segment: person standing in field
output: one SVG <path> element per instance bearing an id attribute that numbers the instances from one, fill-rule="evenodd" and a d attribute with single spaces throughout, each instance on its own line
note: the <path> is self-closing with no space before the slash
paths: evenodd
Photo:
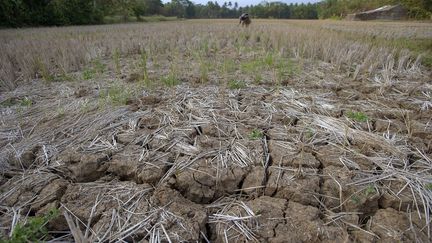
<path id="1" fill-rule="evenodd" d="M 244 13 L 240 16 L 239 21 L 240 19 L 239 25 L 242 24 L 240 25 L 244 26 L 248 27 L 251 22 L 250 18 L 248 13 Z"/>

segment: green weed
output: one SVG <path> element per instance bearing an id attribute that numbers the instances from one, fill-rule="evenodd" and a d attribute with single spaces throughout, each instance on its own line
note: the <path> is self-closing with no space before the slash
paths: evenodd
<path id="1" fill-rule="evenodd" d="M 432 192 L 432 183 L 427 183 L 429 184 L 425 184 L 427 185 L 425 186 L 427 190 L 431 190 Z"/>
<path id="2" fill-rule="evenodd" d="M 73 81 L 75 80 L 73 76 L 65 72 L 64 72 L 58 76 L 58 80 L 61 81 Z"/>
<path id="3" fill-rule="evenodd" d="M 237 67 L 236 62 L 235 64 L 234 60 L 230 59 L 225 59 L 227 60 L 224 60 L 222 67 L 223 70 L 225 74 L 231 73 L 235 71 L 236 71 Z"/>
<path id="4" fill-rule="evenodd" d="M 121 73 L 120 58 L 120 50 L 118 49 L 116 49 L 113 54 L 113 58 L 115 66 L 115 70 L 118 75 Z"/>
<path id="5" fill-rule="evenodd" d="M 315 130 L 314 130 L 311 128 L 307 128 L 306 133 L 306 137 L 310 139 L 311 138 L 313 138 L 315 134 Z"/>
<path id="6" fill-rule="evenodd" d="M 22 98 L 24 99 L 18 99 L 14 98 L 8 99 L 0 103 L 0 107 L 11 107 L 17 105 L 16 109 L 19 114 L 22 115 L 22 113 L 24 110 L 24 108 L 28 108 L 28 107 L 32 106 L 33 103 L 32 100 L 27 97 Z"/>
<path id="7" fill-rule="evenodd" d="M 99 74 L 103 74 L 104 73 L 106 69 L 106 65 L 102 63 L 100 59 L 96 58 L 98 59 L 93 60 L 93 63 L 94 71 Z"/>
<path id="8" fill-rule="evenodd" d="M 93 78 L 98 74 L 102 74 L 104 73 L 106 69 L 106 65 L 101 62 L 100 59 L 96 59 L 92 61 L 92 67 L 88 68 L 85 69 L 82 74 L 84 80 L 89 80 Z"/>
<path id="9" fill-rule="evenodd" d="M 26 107 L 30 107 L 32 105 L 32 101 L 27 97 L 25 97 L 25 98 L 21 100 L 19 104 L 21 105 L 19 106 Z"/>
<path id="10" fill-rule="evenodd" d="M 85 100 L 82 104 L 81 102 L 80 108 L 81 112 L 86 113 L 90 111 L 91 109 L 90 105 L 88 100 Z"/>
<path id="11" fill-rule="evenodd" d="M 360 202 L 360 198 L 356 195 L 352 195 L 351 197 L 351 201 L 355 203 L 355 204 L 359 204 Z"/>
<path id="12" fill-rule="evenodd" d="M 258 85 L 260 84 L 262 80 L 262 76 L 260 72 L 257 72 L 255 73 L 253 79 L 254 77 L 254 82 L 257 86 Z"/>
<path id="13" fill-rule="evenodd" d="M 93 78 L 95 73 L 93 69 L 86 69 L 85 71 L 84 69 L 82 76 L 83 74 L 83 79 L 85 80 L 89 80 Z"/>
<path id="14" fill-rule="evenodd" d="M 246 86 L 245 82 L 236 80 L 230 80 L 228 83 L 228 87 L 231 89 L 238 89 L 245 88 Z"/>
<path id="15" fill-rule="evenodd" d="M 262 59 L 263 64 L 267 65 L 269 68 L 273 66 L 275 62 L 275 59 L 272 53 L 268 53 L 263 59 L 263 61 Z"/>
<path id="16" fill-rule="evenodd" d="M 172 87 L 180 84 L 181 82 L 174 74 L 170 73 L 170 74 L 162 78 L 161 80 L 164 85 L 168 87 Z"/>
<path id="17" fill-rule="evenodd" d="M 3 107 L 10 107 L 16 104 L 17 104 L 17 100 L 15 99 L 14 99 L 11 98 L 7 99 L 0 103 L 0 106 Z"/>
<path id="18" fill-rule="evenodd" d="M 249 73 L 256 73 L 260 70 L 262 66 L 262 62 L 259 60 L 254 60 L 247 62 L 243 62 L 241 65 L 241 69 L 246 72 Z"/>
<path id="19" fill-rule="evenodd" d="M 279 75 L 279 76 L 284 77 L 291 76 L 297 73 L 299 73 L 299 68 L 292 60 L 288 59 L 279 59 L 276 64 L 276 68 L 278 69 Z"/>
<path id="20" fill-rule="evenodd" d="M 130 98 L 132 94 L 132 92 L 131 91 L 120 86 L 113 86 L 108 89 L 100 93 L 100 97 L 99 97 L 104 104 L 121 105 L 125 105 L 126 103 Z"/>
<path id="21" fill-rule="evenodd" d="M 347 117 L 356 121 L 361 122 L 365 122 L 369 120 L 367 119 L 369 119 L 367 115 L 361 112 L 357 112 L 349 111 L 347 113 Z"/>
<path id="22" fill-rule="evenodd" d="M 148 76 L 148 71 L 147 67 L 148 57 L 147 53 L 143 50 L 144 51 L 141 51 L 140 57 L 140 61 L 139 65 L 142 70 L 144 77 L 145 78 L 149 77 Z"/>
<path id="23" fill-rule="evenodd" d="M 57 110 L 57 117 L 59 117 L 60 118 L 65 116 L 65 109 L 63 107 L 59 107 Z"/>
<path id="24" fill-rule="evenodd" d="M 46 64 L 39 59 L 36 59 L 36 66 L 42 78 L 46 81 L 50 82 L 54 81 L 54 76 L 50 73 L 49 69 Z"/>
<path id="25" fill-rule="evenodd" d="M 209 43 L 208 39 L 204 39 L 201 43 L 200 50 L 201 50 L 203 54 L 207 55 L 208 54 L 210 49 L 209 44 Z"/>
<path id="26" fill-rule="evenodd" d="M 209 78 L 208 74 L 209 72 L 209 65 L 208 63 L 203 61 L 204 62 L 201 62 L 199 67 L 200 75 L 200 79 L 201 83 L 205 83 L 208 82 Z"/>
<path id="27" fill-rule="evenodd" d="M 367 197 L 376 193 L 375 187 L 372 185 L 368 185 L 366 188 L 364 193 L 366 197 Z"/>
<path id="28" fill-rule="evenodd" d="M 257 140 L 262 138 L 264 135 L 262 131 L 257 129 L 253 129 L 251 133 L 249 134 L 249 138 L 253 140 Z"/>
<path id="29" fill-rule="evenodd" d="M 4 242 L 12 243 L 19 242 L 37 242 L 46 240 L 48 236 L 48 231 L 46 227 L 47 223 L 59 216 L 60 213 L 58 209 L 51 209 L 47 215 L 29 218 L 27 222 L 23 224 L 22 223 L 18 223 L 13 230 L 11 238 L 7 240 L 3 241 Z"/>
<path id="30" fill-rule="evenodd" d="M 147 65 L 148 59 L 148 55 L 145 50 L 142 50 L 140 54 L 140 59 L 139 66 L 141 69 L 142 75 L 142 79 L 143 83 L 146 87 L 150 87 L 151 85 L 150 79 L 149 78 Z"/>
<path id="31" fill-rule="evenodd" d="M 361 41 L 365 43 L 369 43 L 373 46 L 382 47 L 391 47 L 399 50 L 406 49 L 412 51 L 414 56 L 422 55 L 421 62 L 424 66 L 428 67 L 432 67 L 432 43 L 430 39 L 418 38 L 393 38 L 393 39 L 377 36 L 375 35 L 371 36 L 353 33 L 343 33 L 344 37 L 349 40 Z"/>

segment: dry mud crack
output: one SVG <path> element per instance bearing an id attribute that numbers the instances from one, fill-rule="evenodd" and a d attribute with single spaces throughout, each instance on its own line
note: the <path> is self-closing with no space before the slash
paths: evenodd
<path id="1" fill-rule="evenodd" d="M 376 89 L 365 88 L 355 93 L 357 87 L 303 89 L 309 84 L 301 82 L 295 86 L 278 88 L 264 87 L 253 87 L 236 90 L 228 90 L 209 85 L 197 89 L 184 85 L 131 100 L 127 106 L 108 111 L 93 110 L 87 116 L 69 115 L 65 117 L 45 116 L 47 127 L 41 123 L 32 123 L 31 118 L 49 104 L 44 100 L 27 111 L 22 133 L 28 134 L 2 140 L 1 161 L 4 168 L 1 177 L 0 217 L 2 234 L 7 235 L 19 217 L 43 215 L 53 208 L 59 208 L 63 214 L 48 225 L 57 239 L 72 240 L 70 232 L 72 228 L 88 240 L 105 242 L 121 240 L 129 242 L 165 241 L 180 242 L 238 242 L 249 241 L 272 242 L 428 242 L 431 238 L 430 218 L 431 194 L 431 142 L 430 110 L 423 110 L 408 96 L 395 102 L 391 99 L 398 91 L 389 91 L 388 97 L 373 95 Z M 12 120 L 18 118 L 11 114 L 2 127 L 3 132 L 16 130 Z M 367 121 L 351 119 L 349 114 L 350 110 L 358 110 L 367 115 Z M 372 109 L 369 103 L 384 104 L 380 110 Z M 84 97 L 72 97 L 71 102 L 81 102 Z"/>

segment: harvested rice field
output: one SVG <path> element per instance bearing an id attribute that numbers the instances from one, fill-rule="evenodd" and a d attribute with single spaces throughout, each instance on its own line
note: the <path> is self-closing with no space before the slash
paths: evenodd
<path id="1" fill-rule="evenodd" d="M 431 220 L 432 204 L 432 24 L 416 22 L 372 22 L 253 20 L 248 29 L 238 26 L 237 20 L 188 20 L 175 22 L 105 25 L 97 26 L 0 30 L 0 238 L 29 241 L 104 242 L 430 242 L 432 238 Z"/>

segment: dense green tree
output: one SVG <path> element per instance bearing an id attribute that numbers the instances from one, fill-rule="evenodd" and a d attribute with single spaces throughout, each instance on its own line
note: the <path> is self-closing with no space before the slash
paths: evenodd
<path id="1" fill-rule="evenodd" d="M 18 26 L 51 25 L 83 24 L 98 23 L 102 22 L 103 12 L 95 8 L 96 0 L 1 0 L 0 9 L 0 25 L 5 26 L 20 27 Z"/>
<path id="2" fill-rule="evenodd" d="M 176 16 L 180 18 L 191 18 L 195 17 L 195 10 L 194 5 L 191 1 L 187 0 L 173 0 L 169 3 L 165 4 L 164 8 L 165 10 L 165 14 L 171 16 Z"/>
<path id="3" fill-rule="evenodd" d="M 132 4 L 132 10 L 135 16 L 136 16 L 139 20 L 141 16 L 152 15 L 160 14 L 163 7 L 162 1 L 158 0 L 136 0 L 130 4 Z"/>

